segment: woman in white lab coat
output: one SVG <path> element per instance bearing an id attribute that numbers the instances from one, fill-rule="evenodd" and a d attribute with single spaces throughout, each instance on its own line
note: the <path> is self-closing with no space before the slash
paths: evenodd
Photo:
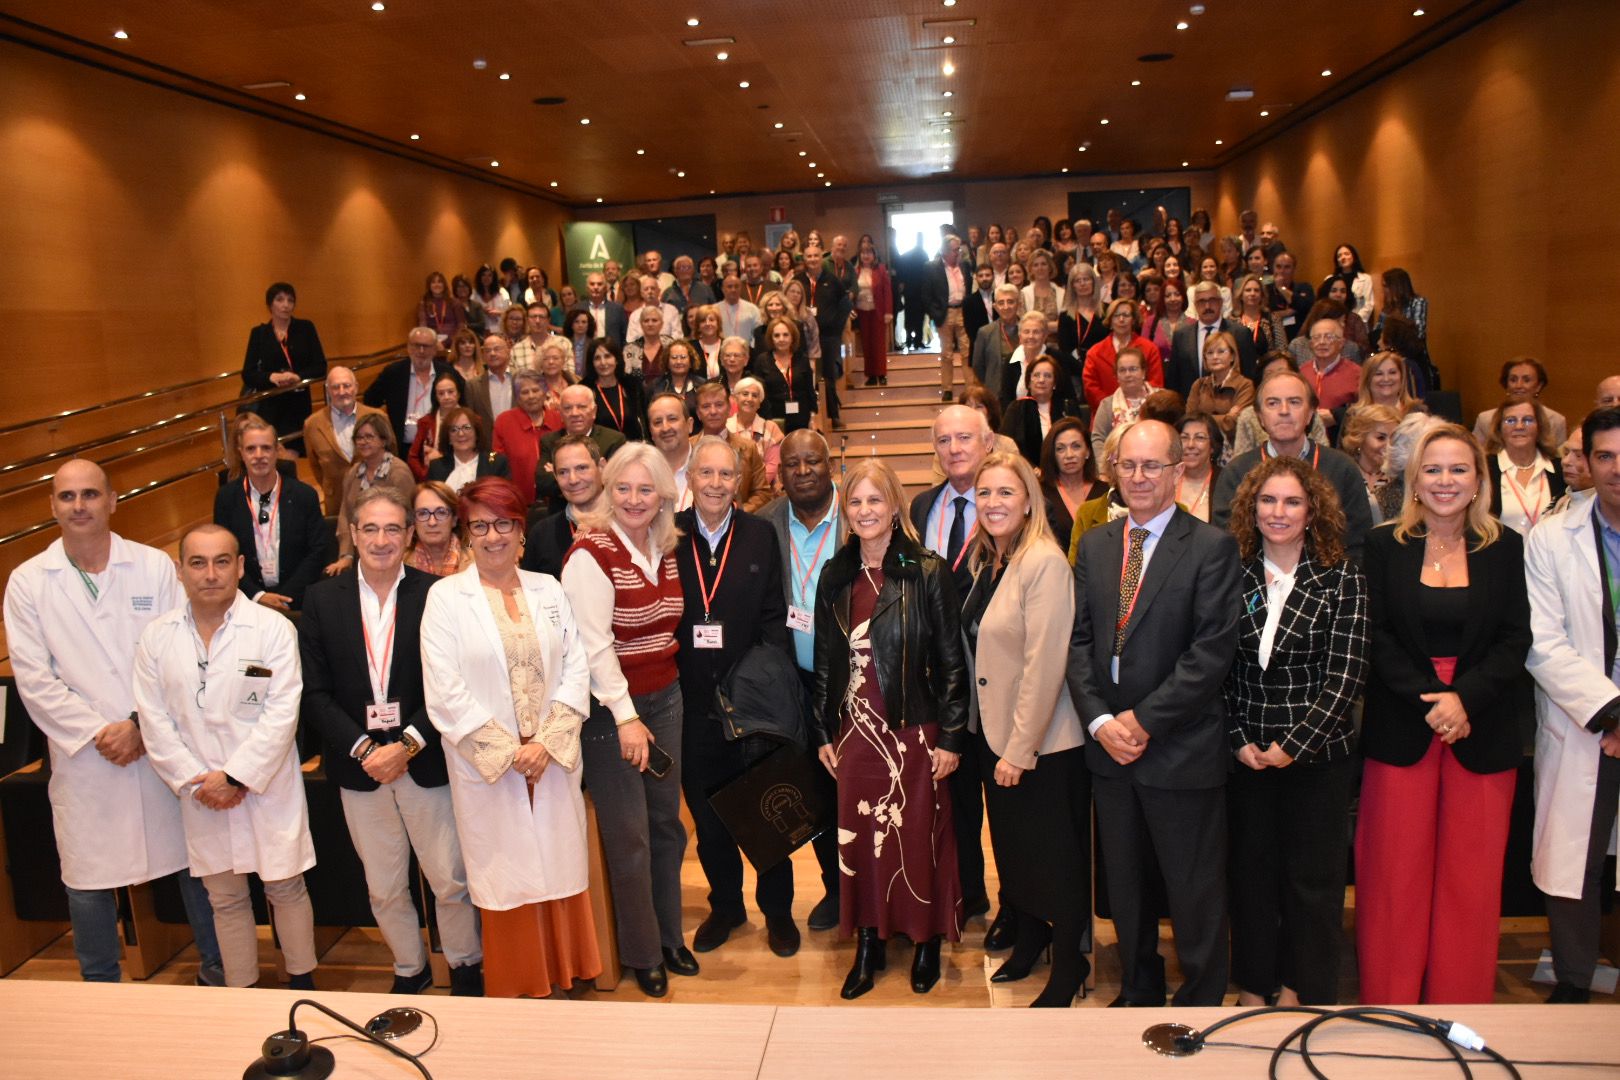
<path id="1" fill-rule="evenodd" d="M 483 477 L 463 488 L 457 514 L 474 556 L 474 565 L 437 583 L 429 593 L 420 631 L 428 717 L 455 752 L 446 754 L 455 814 L 472 898 L 483 917 L 485 987 L 487 996 L 544 996 L 602 972 L 587 889 L 586 819 L 581 790 L 580 729 L 589 706 L 589 669 L 571 608 L 555 577 L 518 570 L 524 539 L 524 502 L 516 487 L 505 478 Z"/>
<path id="2" fill-rule="evenodd" d="M 1535 813 L 1532 866 L 1533 881 L 1547 896 L 1554 948 L 1553 960 L 1560 991 L 1580 991 L 1572 1000 L 1583 1000 L 1593 971 L 1585 961 L 1570 964 L 1576 951 L 1557 947 L 1566 939 L 1559 917 L 1573 914 L 1590 941 L 1591 959 L 1595 959 L 1599 925 L 1595 909 L 1587 920 L 1569 901 L 1580 901 L 1586 891 L 1588 907 L 1596 906 L 1597 877 L 1590 877 L 1588 858 L 1602 758 L 1601 736 L 1585 727 L 1620 695 L 1605 666 L 1604 604 L 1608 585 L 1601 570 L 1593 520 L 1601 502 L 1601 496 L 1545 519 L 1529 533 L 1525 560 L 1533 639 L 1526 665 L 1536 682 Z M 1608 575 L 1620 575 L 1611 558 Z M 1612 834 L 1603 849 L 1613 852 Z"/>

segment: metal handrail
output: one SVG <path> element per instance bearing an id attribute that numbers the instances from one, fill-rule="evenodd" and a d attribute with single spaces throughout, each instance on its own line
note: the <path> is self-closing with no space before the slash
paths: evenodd
<path id="1" fill-rule="evenodd" d="M 225 465 L 223 458 L 217 458 L 181 473 L 137 486 L 118 496 L 119 502 L 124 502 L 186 480 L 203 473 L 215 472 Z M 50 518 L 0 537 L 0 547 L 21 540 L 57 525 L 56 518 Z"/>
<path id="2" fill-rule="evenodd" d="M 302 389 L 325 381 L 323 376 L 315 379 L 307 379 L 286 387 L 278 387 L 211 404 L 145 425 L 0 465 L 0 478 L 16 471 L 65 457 L 74 457 L 96 448 L 160 430 L 175 424 L 195 419 L 200 416 L 249 404 Z M 397 358 L 391 349 L 369 355 L 356 363 L 342 364 L 357 372 L 391 362 Z"/>
<path id="3" fill-rule="evenodd" d="M 139 446 L 99 459 L 98 463 L 104 468 L 116 463 L 139 455 L 190 441 L 204 434 L 217 433 L 217 427 L 211 423 L 199 427 L 195 427 L 169 438 Z M 11 496 L 51 481 L 53 474 L 48 472 L 5 488 L 0 488 L 0 499 Z"/>
<path id="4" fill-rule="evenodd" d="M 78 407 L 31 420 L 0 426 L 0 436 L 5 436 L 37 426 L 52 423 L 103 410 L 179 392 L 241 375 L 240 370 L 230 370 L 166 387 L 158 388 L 96 404 Z M 328 365 L 348 366 L 352 369 L 358 366 L 371 366 L 365 362 L 376 360 L 386 354 L 391 356 L 400 352 L 405 347 L 401 344 L 357 356 L 329 358 Z M 359 365 L 345 362 L 350 360 L 363 362 Z M 289 387 L 276 390 L 296 389 Z"/>

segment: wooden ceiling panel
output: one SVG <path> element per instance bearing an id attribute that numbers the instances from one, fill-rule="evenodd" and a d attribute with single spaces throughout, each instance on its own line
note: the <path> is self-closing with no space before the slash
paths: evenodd
<path id="1" fill-rule="evenodd" d="M 876 184 L 937 174 L 974 179 L 1072 170 L 1089 172 L 1211 167 L 1237 147 L 1401 54 L 1448 35 L 1505 5 L 1506 0 L 1435 0 L 1416 18 L 1409 3 L 1346 4 L 1339 0 L 1208 0 L 1200 16 L 1174 0 L 1142 0 L 1127 7 L 1088 0 L 1030 4 L 1028 0 L 843 0 L 600 4 L 577 0 L 465 0 L 454 5 L 396 0 L 374 13 L 368 0 L 130 0 L 119 5 L 64 5 L 58 0 L 8 0 L 5 22 L 94 58 L 150 71 L 151 64 L 233 90 L 250 83 L 283 78 L 294 85 L 251 93 L 261 104 L 385 139 L 401 150 L 470 164 L 574 203 L 634 202 L 748 191 L 790 191 L 819 186 L 818 171 L 837 185 Z M 685 39 L 730 36 L 734 43 L 691 47 Z M 1233 86 L 1253 87 L 1252 101 L 1225 101 Z M 1141 63 L 1140 54 L 1174 52 L 1169 63 Z M 548 94 L 568 99 L 554 108 L 532 104 Z"/>

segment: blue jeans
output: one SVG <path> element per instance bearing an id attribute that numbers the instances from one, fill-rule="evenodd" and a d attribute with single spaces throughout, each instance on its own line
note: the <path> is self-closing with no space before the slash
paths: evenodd
<path id="1" fill-rule="evenodd" d="M 84 982 L 121 982 L 121 957 L 123 949 L 116 890 L 80 890 L 65 886 L 76 952 Z M 223 985 L 223 970 L 208 897 L 202 882 L 182 870 L 178 875 L 181 894 L 200 959 L 199 980 L 209 985 Z"/>

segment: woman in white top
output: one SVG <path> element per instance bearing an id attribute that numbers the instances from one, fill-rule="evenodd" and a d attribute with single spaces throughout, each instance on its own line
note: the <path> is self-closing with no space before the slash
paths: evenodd
<path id="1" fill-rule="evenodd" d="M 1231 316 L 1232 298 L 1231 289 L 1226 285 L 1221 283 L 1220 264 L 1214 255 L 1205 255 L 1199 264 L 1198 279 L 1188 290 L 1189 295 L 1199 282 L 1208 281 L 1216 284 L 1220 291 L 1222 299 L 1222 314 L 1227 317 Z"/>
<path id="2" fill-rule="evenodd" d="M 1110 431 L 1115 427 L 1134 422 L 1143 403 L 1157 388 L 1149 384 L 1146 377 L 1146 364 L 1142 352 L 1134 346 L 1127 346 L 1116 355 L 1115 374 L 1119 384 L 1117 389 L 1100 402 L 1092 424 L 1091 437 L 1094 455 L 1101 459 L 1104 444 Z"/>
<path id="3" fill-rule="evenodd" d="M 1370 326 L 1375 307 L 1373 281 L 1365 270 L 1355 247 L 1348 244 L 1341 244 L 1335 250 L 1335 273 L 1348 283 L 1351 296 L 1351 310 Z"/>
<path id="4" fill-rule="evenodd" d="M 486 994 L 490 996 L 543 996 L 601 972 L 589 897 L 585 810 L 581 793 L 581 729 L 589 703 L 589 674 L 584 643 L 569 601 L 554 577 L 520 570 L 524 515 L 522 495 L 509 481 L 487 477 L 468 486 L 456 512 L 472 548 L 473 565 L 436 583 L 428 593 L 420 634 L 427 717 L 443 736 L 452 799 L 471 898 L 482 914 Z"/>
<path id="5" fill-rule="evenodd" d="M 490 435 L 484 429 L 482 420 L 466 407 L 456 407 L 444 418 L 440 436 L 441 457 L 429 464 L 428 479 L 442 481 L 456 494 L 475 479 L 486 475 L 509 476 L 509 468 L 505 455 L 490 450 Z"/>
<path id="6" fill-rule="evenodd" d="M 1049 334 L 1056 335 L 1059 311 L 1063 297 L 1053 281 L 1055 274 L 1055 264 L 1052 255 L 1043 248 L 1031 254 L 1028 265 L 1031 281 L 1021 289 L 1021 305 L 1024 312 L 1038 312 L 1047 317 Z"/>
<path id="7" fill-rule="evenodd" d="M 1120 238 L 1109 247 L 1111 251 L 1125 260 L 1131 270 L 1139 270 L 1146 265 L 1143 260 L 1139 241 L 1137 239 L 1137 227 L 1134 220 L 1127 218 L 1120 223 Z"/>
<path id="8" fill-rule="evenodd" d="M 785 436 L 779 425 L 774 421 L 759 417 L 759 411 L 765 399 L 765 387 L 756 377 L 745 376 L 732 389 L 733 414 L 727 418 L 726 427 L 729 433 L 749 435 L 765 459 L 767 482 L 775 489 L 780 464 L 781 444 Z"/>
<path id="9" fill-rule="evenodd" d="M 717 378 L 721 370 L 720 358 L 722 341 L 722 323 L 718 308 L 711 304 L 698 307 L 691 312 L 690 317 L 696 336 L 694 342 L 702 353 L 703 363 L 698 373 L 705 380 Z"/>
<path id="10" fill-rule="evenodd" d="M 1486 447 L 1487 463 L 1492 483 L 1491 511 L 1505 526 L 1525 536 L 1564 492 L 1566 485 L 1561 470 L 1554 464 L 1552 446 L 1542 437 L 1547 428 L 1545 412 L 1537 402 L 1507 399 L 1498 407 L 1496 420 Z"/>

